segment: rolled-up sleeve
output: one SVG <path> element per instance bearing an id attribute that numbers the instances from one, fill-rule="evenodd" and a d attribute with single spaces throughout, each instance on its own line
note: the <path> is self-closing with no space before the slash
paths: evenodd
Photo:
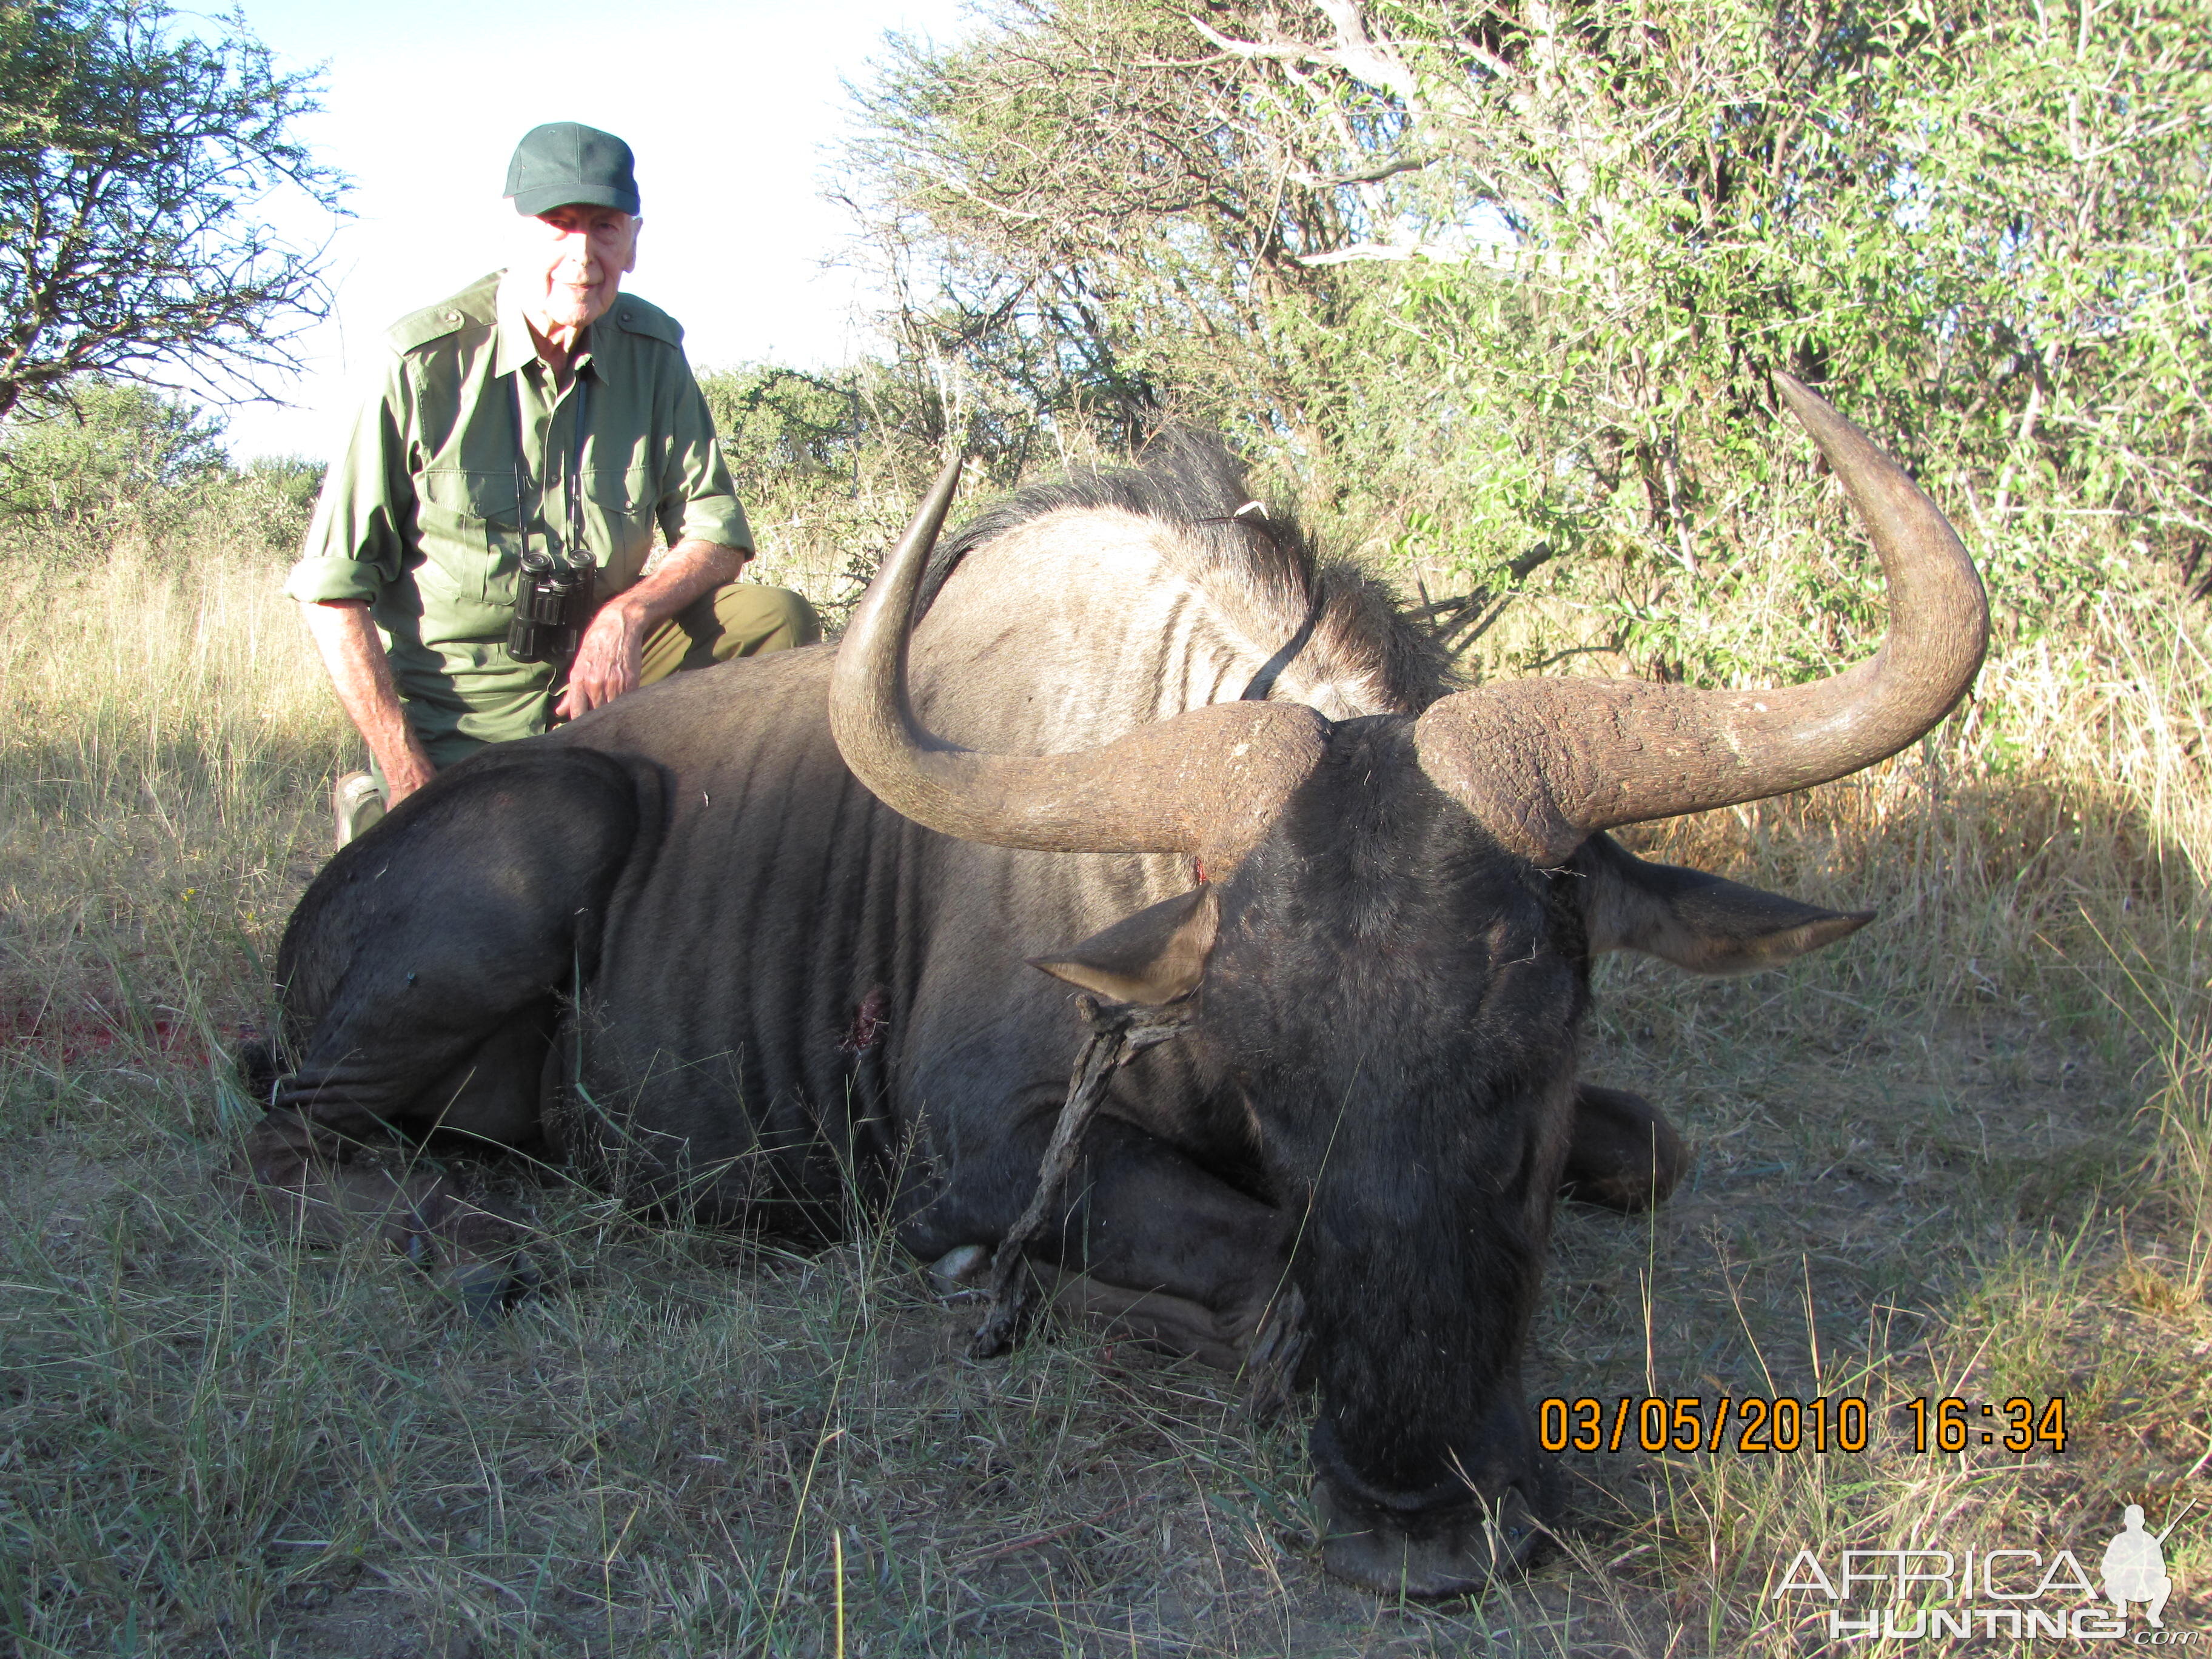
<path id="1" fill-rule="evenodd" d="M 671 441 L 659 483 L 659 526 L 671 547 L 685 539 L 705 540 L 751 553 L 756 544 L 720 446 L 705 398 L 687 371 L 683 379 L 671 425 Z"/>
<path id="2" fill-rule="evenodd" d="M 373 602 L 401 574 L 405 550 L 403 528 L 413 514 L 414 489 L 404 433 L 405 390 L 403 365 L 395 354 L 378 392 L 365 400 L 343 453 L 326 475 L 301 554 L 284 583 L 284 592 L 301 603 L 358 599 Z"/>

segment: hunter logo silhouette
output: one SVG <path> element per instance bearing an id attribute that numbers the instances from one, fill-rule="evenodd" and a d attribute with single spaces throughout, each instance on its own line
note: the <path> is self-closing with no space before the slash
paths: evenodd
<path id="1" fill-rule="evenodd" d="M 2130 1602 L 2143 1601 L 2150 1626 L 2163 1628 L 2161 1613 L 2173 1586 L 2165 1570 L 2161 1545 L 2180 1517 L 2156 1535 L 2147 1533 L 2143 1527 L 2143 1509 L 2130 1504 L 2124 1510 L 2124 1530 L 2107 1545 L 2102 1559 L 2103 1592 L 2125 1619 Z"/>

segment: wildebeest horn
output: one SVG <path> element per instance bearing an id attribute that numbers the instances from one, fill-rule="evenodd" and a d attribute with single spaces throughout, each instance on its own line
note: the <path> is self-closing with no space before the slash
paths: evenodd
<path id="1" fill-rule="evenodd" d="M 955 459 L 939 475 L 909 528 L 887 556 L 841 642 L 830 689 L 832 732 L 848 766 L 886 805 L 931 829 L 969 841 L 1046 851 L 1189 852 L 1224 875 L 1258 842 L 1290 793 L 1309 774 L 1322 751 L 1324 723 L 1316 712 L 1295 703 L 1238 702 L 1209 705 L 1137 730 L 1103 747 L 1074 753 L 1024 757 L 968 750 L 934 737 L 919 724 L 908 694 L 907 660 L 910 615 L 925 568 L 957 486 L 962 462 Z"/>
<path id="2" fill-rule="evenodd" d="M 1987 602 L 1974 568 L 1950 525 L 1901 468 L 1819 397 L 1784 374 L 1771 378 L 1845 487 L 1879 553 L 1888 586 L 1891 627 L 1877 654 L 1834 678 L 1782 690 L 1723 692 L 1637 682 L 1534 678 L 1480 687 L 1440 700 L 1419 719 L 1416 738 L 1422 768 L 1511 849 L 1546 866 L 1563 862 L 1593 831 L 1760 799 L 1843 777 L 1899 750 L 1940 721 L 1968 689 L 1985 653 L 1988 632 Z"/>

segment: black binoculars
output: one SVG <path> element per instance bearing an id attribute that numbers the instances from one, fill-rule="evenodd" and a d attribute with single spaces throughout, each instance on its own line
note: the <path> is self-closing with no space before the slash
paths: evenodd
<path id="1" fill-rule="evenodd" d="M 520 663 L 547 662 L 564 666 L 574 656 L 594 608 L 595 567 L 591 563 L 571 565 L 556 560 L 544 550 L 532 549 L 523 554 L 507 642 L 508 655 Z"/>

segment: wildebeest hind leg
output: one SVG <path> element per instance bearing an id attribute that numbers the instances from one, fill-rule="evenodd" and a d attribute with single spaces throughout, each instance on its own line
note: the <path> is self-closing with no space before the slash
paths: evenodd
<path id="1" fill-rule="evenodd" d="M 541 1109 L 552 1079 L 548 1070 L 558 1020 L 558 1003 L 550 997 L 510 1017 L 460 1065 L 423 1092 L 433 1115 L 427 1114 L 428 1132 L 443 1139 L 475 1142 L 488 1149 L 526 1146 L 541 1138 Z"/>
<path id="2" fill-rule="evenodd" d="M 295 1237 L 313 1243 L 337 1244 L 364 1237 L 377 1238 L 425 1268 L 442 1272 L 474 1313 L 486 1313 L 520 1286 L 530 1273 L 520 1253 L 526 1229 L 495 1205 L 465 1198 L 448 1176 L 404 1164 L 398 1171 L 355 1159 L 380 1139 L 373 1121 L 355 1135 L 288 1108 L 271 1110 L 246 1139 L 246 1187 Z"/>
<path id="3" fill-rule="evenodd" d="M 276 1085 L 269 1117 L 248 1139 L 249 1180 L 309 1237 L 379 1237 L 428 1265 L 452 1266 L 482 1284 L 480 1269 L 512 1257 L 520 1237 L 515 1223 L 424 1170 L 387 1174 L 362 1161 L 359 1151 L 395 1130 L 419 1137 L 441 1128 L 507 1146 L 532 1139 L 556 997 L 590 975 L 610 896 L 657 817 L 657 775 L 592 752 L 524 744 L 490 751 L 443 775 L 330 862 L 296 909 L 278 959 L 289 1046 L 299 1065 Z"/>

